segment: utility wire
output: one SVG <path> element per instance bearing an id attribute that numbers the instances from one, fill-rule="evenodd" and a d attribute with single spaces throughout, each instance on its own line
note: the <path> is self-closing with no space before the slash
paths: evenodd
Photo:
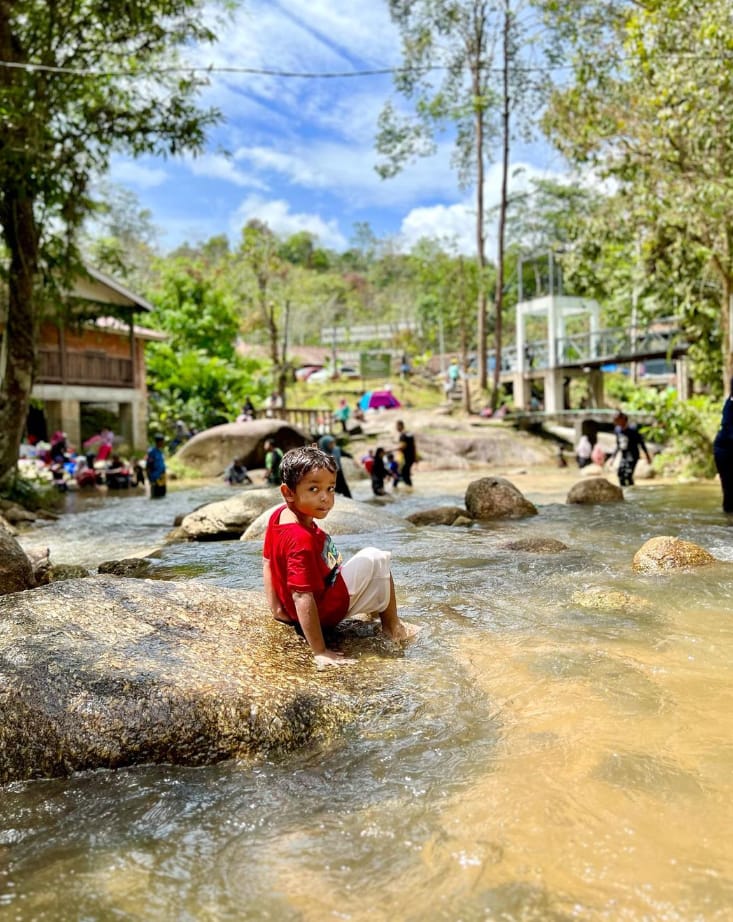
<path id="1" fill-rule="evenodd" d="M 303 79 L 327 79 L 378 76 L 412 72 L 424 73 L 451 69 L 447 66 L 435 65 L 419 67 L 389 67 L 355 71 L 331 72 L 305 72 L 245 67 L 208 65 L 204 67 L 200 66 L 177 66 L 114 71 L 103 71 L 90 69 L 5 61 L 0 60 L 0 67 L 24 71 L 30 73 L 37 72 L 78 76 L 117 77 L 140 77 L 147 78 L 151 76 L 171 73 L 238 74 Z M 516 70 L 531 71 L 570 69 L 571 65 L 556 65 L 545 68 L 538 66 L 513 68 Z M 501 68 L 492 68 L 485 69 L 499 73 Z"/>

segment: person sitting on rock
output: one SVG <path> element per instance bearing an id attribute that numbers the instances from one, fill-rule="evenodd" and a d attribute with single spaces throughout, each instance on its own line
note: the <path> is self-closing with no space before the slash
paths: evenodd
<path id="1" fill-rule="evenodd" d="M 334 458 L 314 446 L 291 449 L 284 456 L 281 467 L 282 477 L 281 493 L 285 502 L 270 515 L 263 546 L 263 576 L 265 593 L 274 618 L 295 628 L 307 641 L 319 666 L 339 666 L 355 662 L 328 646 L 323 632 L 334 627 L 350 614 L 378 612 L 384 635 L 395 642 L 405 642 L 417 632 L 398 618 L 394 584 L 390 569 L 391 553 L 370 547 L 364 548 L 345 563 L 329 535 L 317 526 L 316 520 L 324 519 L 335 503 L 337 463 Z"/>
<path id="2" fill-rule="evenodd" d="M 243 458 L 235 457 L 226 470 L 224 476 L 224 480 L 231 486 L 245 483 L 252 484 L 253 482 L 248 473 L 247 467 L 243 464 Z"/>

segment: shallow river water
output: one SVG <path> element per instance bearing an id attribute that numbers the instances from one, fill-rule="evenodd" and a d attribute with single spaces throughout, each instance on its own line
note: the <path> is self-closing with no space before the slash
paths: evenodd
<path id="1" fill-rule="evenodd" d="M 338 544 L 347 554 L 370 542 L 391 549 L 401 614 L 423 630 L 401 659 L 364 661 L 355 667 L 382 691 L 348 733 L 329 746 L 248 767 L 230 762 L 207 768 L 145 767 L 5 786 L 0 801 L 0 919 L 33 920 L 392 920 L 722 920 L 733 915 L 733 528 L 720 511 L 716 485 L 638 486 L 627 491 L 625 503 L 596 508 L 564 505 L 567 487 L 529 490 L 512 478 L 541 511 L 532 519 L 467 529 L 391 527 L 374 536 L 339 537 Z M 51 546 L 53 560 L 94 564 L 157 544 L 177 513 L 227 494 L 220 486 L 170 494 L 158 504 L 136 497 L 78 502 L 77 510 L 32 539 Z M 260 543 L 170 545 L 157 564 L 163 576 L 204 579 L 214 586 L 261 588 Z M 633 553 L 648 537 L 677 535 L 705 546 L 724 563 L 701 571 L 658 577 L 636 575 L 629 569 Z M 462 492 L 445 488 L 422 493 L 419 488 L 390 507 L 393 513 L 462 500 Z M 558 555 L 502 550 L 509 539 L 538 535 L 559 538 L 571 548 Z M 629 593 L 633 601 L 620 607 L 580 605 L 577 592 L 597 588 Z"/>

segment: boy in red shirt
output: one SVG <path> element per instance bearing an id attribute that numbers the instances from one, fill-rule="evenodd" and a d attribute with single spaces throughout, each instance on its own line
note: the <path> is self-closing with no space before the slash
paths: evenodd
<path id="1" fill-rule="evenodd" d="M 322 628 L 335 626 L 349 614 L 379 612 L 384 635 L 396 642 L 407 641 L 416 631 L 398 619 L 394 585 L 390 570 L 391 553 L 366 547 L 344 564 L 330 536 L 313 521 L 324 518 L 334 505 L 337 467 L 335 459 L 314 446 L 292 449 L 284 455 L 281 467 L 281 490 L 285 503 L 274 511 L 269 520 L 263 547 L 263 572 L 265 592 L 274 618 L 289 624 L 299 625 L 319 665 L 343 665 L 354 662 L 338 651 L 327 649 Z"/>

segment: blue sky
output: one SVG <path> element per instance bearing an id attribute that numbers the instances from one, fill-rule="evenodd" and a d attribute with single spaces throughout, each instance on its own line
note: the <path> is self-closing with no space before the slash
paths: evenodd
<path id="1" fill-rule="evenodd" d="M 382 180 L 377 176 L 374 143 L 378 115 L 387 99 L 394 96 L 390 75 L 308 80 L 245 74 L 214 74 L 201 102 L 219 107 L 225 118 L 211 134 L 204 156 L 172 160 L 114 158 L 110 178 L 132 189 L 162 232 L 161 245 L 165 251 L 185 241 L 196 243 L 225 232 L 235 243 L 246 220 L 258 218 L 282 235 L 306 229 L 317 235 L 322 245 L 342 250 L 349 244 L 355 222 L 368 221 L 378 236 L 393 236 L 406 249 L 423 236 L 454 240 L 459 251 L 471 252 L 474 246 L 472 191 L 461 190 L 450 162 L 452 143 L 442 139 L 434 156 L 417 160 L 394 179 Z M 188 53 L 191 64 L 312 72 L 343 72 L 399 66 L 401 62 L 399 35 L 382 0 L 249 0 L 218 28 L 219 43 Z M 512 167 L 523 167 L 521 183 L 533 176 L 562 173 L 562 160 L 542 143 L 515 149 Z M 487 177 L 487 206 L 497 201 L 499 171 L 495 164 Z"/>

